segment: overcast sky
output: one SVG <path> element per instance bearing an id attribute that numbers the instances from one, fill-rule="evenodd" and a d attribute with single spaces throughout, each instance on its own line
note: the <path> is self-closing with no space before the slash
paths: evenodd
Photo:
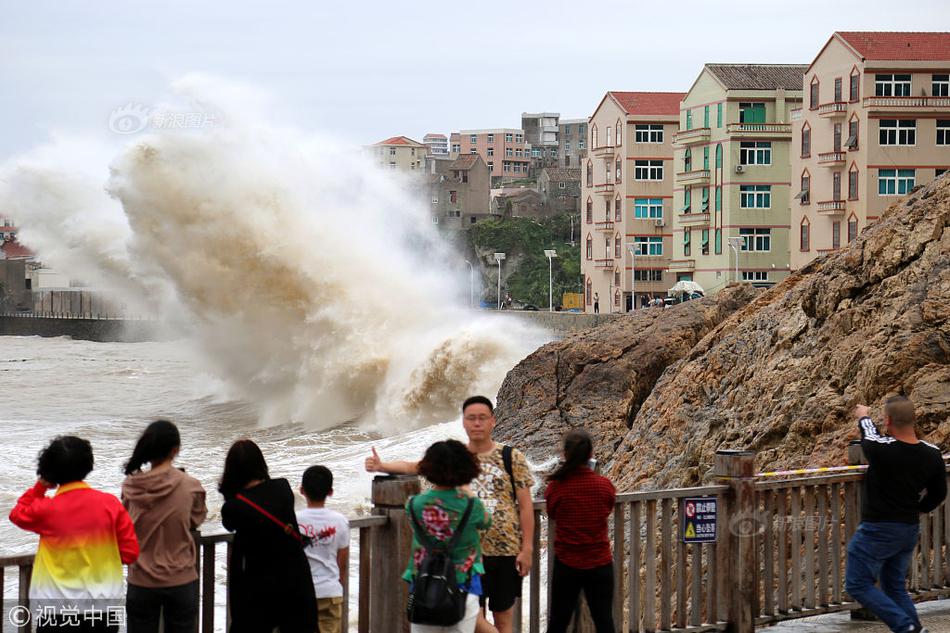
<path id="1" fill-rule="evenodd" d="M 564 117 L 587 117 L 607 90 L 686 91 L 705 62 L 809 63 L 834 30 L 950 30 L 950 10 L 945 0 L 819 0 L 740 0 L 660 2 L 579 0 L 520 1 L 330 0 L 247 2 L 238 0 L 159 1 L 3 0 L 0 18 L 0 105 L 3 115 L 0 161 L 44 141 L 51 132 L 105 132 L 110 112 L 129 101 L 149 105 L 159 100 L 173 78 L 195 71 L 252 84 L 281 103 L 273 117 L 309 130 L 329 132 L 361 145 L 398 134 L 420 139 L 424 133 L 483 127 L 519 127 L 521 111 L 557 111 Z"/>

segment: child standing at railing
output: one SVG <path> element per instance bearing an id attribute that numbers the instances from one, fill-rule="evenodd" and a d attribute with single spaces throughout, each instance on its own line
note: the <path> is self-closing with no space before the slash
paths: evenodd
<path id="1" fill-rule="evenodd" d="M 614 633 L 612 606 L 614 586 L 614 572 L 607 520 L 614 508 L 616 494 L 614 486 L 608 479 L 593 472 L 589 465 L 593 450 L 591 437 L 585 430 L 573 430 L 565 434 L 563 441 L 564 462 L 549 476 L 545 495 L 548 517 L 555 522 L 554 552 L 555 556 L 551 592 L 551 604 L 548 633 L 564 633 L 578 602 L 579 594 L 583 590 L 597 633 Z"/>

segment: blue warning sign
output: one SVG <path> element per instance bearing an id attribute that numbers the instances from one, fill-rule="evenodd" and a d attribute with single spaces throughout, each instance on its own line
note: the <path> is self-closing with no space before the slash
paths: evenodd
<path id="1" fill-rule="evenodd" d="M 694 543 L 715 542 L 717 533 L 717 497 L 696 497 L 694 498 L 683 498 L 680 510 L 683 543 Z"/>

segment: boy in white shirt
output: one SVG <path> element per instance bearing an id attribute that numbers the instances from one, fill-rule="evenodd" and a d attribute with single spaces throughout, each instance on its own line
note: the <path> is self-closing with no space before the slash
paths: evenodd
<path id="1" fill-rule="evenodd" d="M 332 494 L 333 475 L 325 466 L 312 466 L 306 470 L 303 476 L 300 491 L 307 501 L 307 508 L 296 513 L 301 532 L 310 537 L 313 542 L 304 549 L 309 562 L 318 604 L 319 630 L 323 633 L 341 633 L 343 590 L 342 582 L 347 573 L 350 537 L 348 519 L 339 513 L 325 508 L 326 498 Z"/>

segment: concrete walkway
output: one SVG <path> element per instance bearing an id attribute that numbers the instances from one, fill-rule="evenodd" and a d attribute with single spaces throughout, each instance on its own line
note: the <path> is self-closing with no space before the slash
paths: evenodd
<path id="1" fill-rule="evenodd" d="M 888 629 L 881 622 L 871 622 L 851 621 L 849 612 L 837 613 L 789 621 L 770 627 L 760 629 L 772 633 L 888 633 Z M 917 608 L 923 625 L 932 633 L 950 633 L 950 600 L 938 600 L 918 604 Z"/>

